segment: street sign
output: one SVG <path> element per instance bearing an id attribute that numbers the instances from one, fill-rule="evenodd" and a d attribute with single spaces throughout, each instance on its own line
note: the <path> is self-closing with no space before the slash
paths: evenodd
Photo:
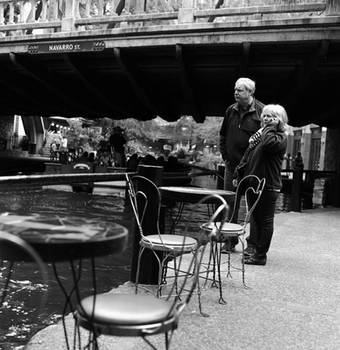
<path id="1" fill-rule="evenodd" d="M 80 52 L 103 51 L 105 48 L 105 41 L 68 41 L 66 42 L 55 42 L 51 43 L 33 44 L 29 44 L 27 50 L 28 54 L 54 53 L 63 53 Z"/>

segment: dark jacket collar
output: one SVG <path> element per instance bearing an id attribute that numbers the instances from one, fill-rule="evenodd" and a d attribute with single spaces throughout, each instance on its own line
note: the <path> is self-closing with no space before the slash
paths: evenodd
<path id="1" fill-rule="evenodd" d="M 253 100 L 247 112 L 247 113 L 256 111 L 256 102 L 257 102 L 255 98 L 253 98 Z M 239 107 L 238 103 L 235 103 L 232 107 L 233 109 L 239 112 Z M 260 119 L 257 115 L 256 113 L 256 119 L 260 120 Z"/>

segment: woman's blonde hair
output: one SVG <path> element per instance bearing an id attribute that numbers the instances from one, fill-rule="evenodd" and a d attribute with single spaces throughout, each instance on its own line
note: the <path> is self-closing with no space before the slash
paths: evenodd
<path id="1" fill-rule="evenodd" d="M 286 127 L 288 123 L 288 118 L 287 113 L 284 107 L 278 104 L 268 104 L 263 108 L 262 112 L 261 117 L 264 115 L 270 115 L 279 119 L 278 130 L 281 131 L 285 131 Z"/>

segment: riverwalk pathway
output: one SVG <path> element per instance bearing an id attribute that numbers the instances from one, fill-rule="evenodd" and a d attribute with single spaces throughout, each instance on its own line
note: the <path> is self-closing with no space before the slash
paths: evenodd
<path id="1" fill-rule="evenodd" d="M 246 279 L 249 289 L 243 288 L 240 274 L 235 272 L 232 279 L 224 279 L 223 285 L 227 305 L 218 305 L 218 289 L 209 288 L 203 292 L 203 301 L 204 311 L 211 315 L 207 318 L 201 317 L 197 312 L 196 297 L 180 319 L 179 329 L 174 333 L 171 349 L 178 350 L 204 350 L 208 349 L 223 350 L 236 349 L 267 350 L 295 349 L 336 350 L 340 349 L 340 208 L 323 208 L 319 209 L 306 210 L 301 213 L 293 212 L 283 212 L 276 215 L 276 227 L 266 266 L 246 266 Z M 27 350 L 65 350 L 61 322 L 42 330 L 33 337 L 27 346 Z M 150 348 L 139 338 L 122 338 L 101 336 L 99 349 L 142 350 Z M 115 293 L 133 292 L 131 285 L 127 283 L 111 292 Z M 158 349 L 164 349 L 163 337 L 152 337 Z M 72 333 L 71 317 L 67 316 L 67 322 Z M 233 254 L 233 259 L 239 258 L 238 254 Z"/>

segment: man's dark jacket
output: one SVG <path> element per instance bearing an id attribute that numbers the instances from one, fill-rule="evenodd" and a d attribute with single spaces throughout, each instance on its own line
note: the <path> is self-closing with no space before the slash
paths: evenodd
<path id="1" fill-rule="evenodd" d="M 220 149 L 223 159 L 227 161 L 232 167 L 236 167 L 239 163 L 243 155 L 249 144 L 249 139 L 260 127 L 260 118 L 264 104 L 255 99 L 247 112 L 246 112 L 241 119 L 237 103 L 233 104 L 227 110 L 220 131 Z"/>

